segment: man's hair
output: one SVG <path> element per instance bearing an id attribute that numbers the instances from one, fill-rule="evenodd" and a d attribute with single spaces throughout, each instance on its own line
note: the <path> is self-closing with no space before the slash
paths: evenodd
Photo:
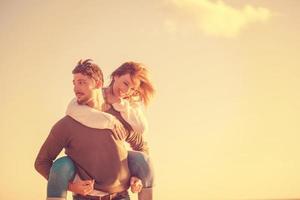
<path id="1" fill-rule="evenodd" d="M 89 77 L 90 78 L 94 79 L 96 81 L 100 81 L 103 86 L 103 74 L 101 70 L 97 64 L 93 63 L 93 61 L 94 60 L 90 59 L 83 60 L 85 61 L 80 60 L 75 67 L 72 72 L 72 74 L 80 73 Z"/>

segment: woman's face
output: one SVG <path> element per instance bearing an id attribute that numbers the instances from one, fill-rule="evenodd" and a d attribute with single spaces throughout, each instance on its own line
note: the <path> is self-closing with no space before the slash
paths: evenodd
<path id="1" fill-rule="evenodd" d="M 116 76 L 114 77 L 113 90 L 114 95 L 118 98 L 125 98 L 130 96 L 138 90 L 140 85 L 140 80 L 136 78 L 131 78 L 130 74 L 128 73 L 120 76 Z"/>

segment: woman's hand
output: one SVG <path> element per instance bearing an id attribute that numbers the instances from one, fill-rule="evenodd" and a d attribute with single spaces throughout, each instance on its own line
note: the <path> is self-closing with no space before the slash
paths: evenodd
<path id="1" fill-rule="evenodd" d="M 141 179 L 138 178 L 133 176 L 132 178 L 131 176 L 130 183 L 131 192 L 134 193 L 140 192 L 143 187 L 143 185 Z"/>
<path id="2" fill-rule="evenodd" d="M 89 194 L 89 193 L 93 191 L 94 187 L 94 182 L 96 181 L 92 180 L 81 180 L 71 183 L 69 183 L 68 188 L 68 190 L 77 194 L 79 194 L 85 196 Z"/>
<path id="3" fill-rule="evenodd" d="M 112 129 L 113 135 L 116 140 L 121 140 L 125 139 L 125 138 L 127 134 L 125 129 L 123 125 L 119 120 L 115 120 L 114 128 Z"/>

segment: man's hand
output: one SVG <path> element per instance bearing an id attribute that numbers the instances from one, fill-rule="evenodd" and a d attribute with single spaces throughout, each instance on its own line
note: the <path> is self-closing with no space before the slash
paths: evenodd
<path id="1" fill-rule="evenodd" d="M 113 135 L 116 140 L 121 140 L 125 139 L 126 135 L 127 134 L 125 129 L 123 125 L 119 120 L 115 120 L 114 128 L 112 129 Z"/>
<path id="2" fill-rule="evenodd" d="M 131 177 L 130 182 L 130 186 L 132 194 L 133 193 L 140 192 L 143 187 L 143 185 L 141 179 L 140 179 L 136 177 Z"/>
<path id="3" fill-rule="evenodd" d="M 80 180 L 72 183 L 69 183 L 68 188 L 68 190 L 77 194 L 79 194 L 85 196 L 89 194 L 89 193 L 93 191 L 94 187 L 94 180 L 88 180 L 82 181 L 84 180 Z"/>

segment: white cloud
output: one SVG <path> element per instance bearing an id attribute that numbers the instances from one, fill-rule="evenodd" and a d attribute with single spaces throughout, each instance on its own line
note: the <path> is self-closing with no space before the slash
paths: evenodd
<path id="1" fill-rule="evenodd" d="M 253 23 L 262 22 L 266 22 L 271 18 L 272 14 L 270 10 L 266 8 L 260 7 L 256 7 L 249 5 L 245 5 L 242 9 L 235 8 L 227 4 L 221 0 L 217 1 L 201 0 L 171 0 L 170 2 L 181 12 L 186 15 L 192 20 L 196 23 L 197 27 L 205 33 L 211 35 L 229 37 L 233 37 L 239 34 L 241 30 Z"/>

